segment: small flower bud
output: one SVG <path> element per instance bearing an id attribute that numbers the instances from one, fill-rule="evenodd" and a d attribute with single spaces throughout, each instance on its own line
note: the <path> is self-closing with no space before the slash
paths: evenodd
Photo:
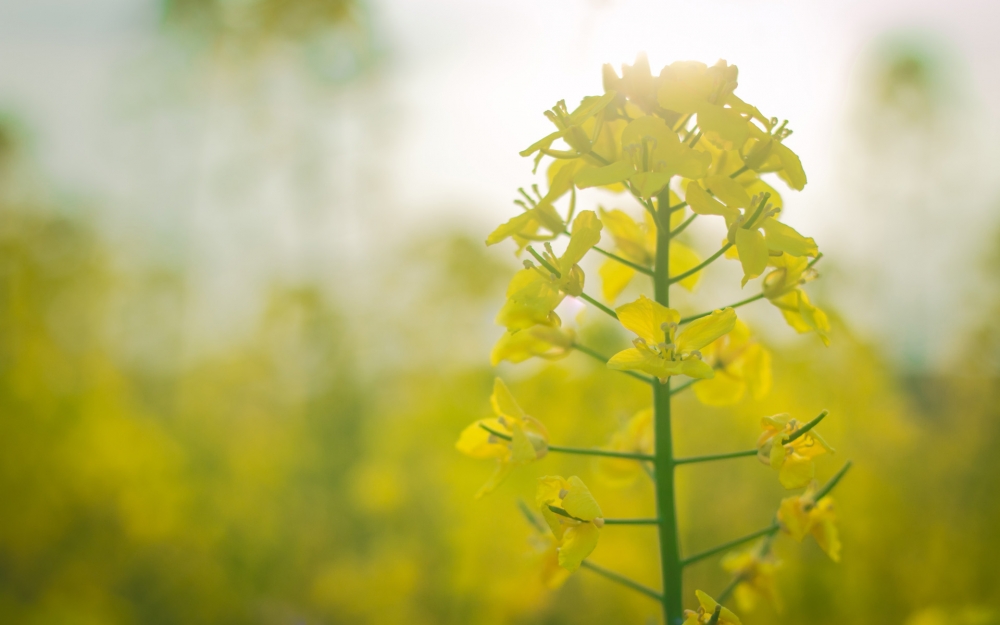
<path id="1" fill-rule="evenodd" d="M 605 520 L 601 517 L 595 517 L 592 521 L 594 525 L 598 528 L 603 528 L 605 524 Z"/>

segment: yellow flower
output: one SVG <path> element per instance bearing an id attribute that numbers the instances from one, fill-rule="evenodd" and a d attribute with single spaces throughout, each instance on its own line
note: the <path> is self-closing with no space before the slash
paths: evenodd
<path id="1" fill-rule="evenodd" d="M 707 177 L 704 181 L 708 191 L 697 182 L 691 180 L 686 187 L 686 200 L 694 212 L 703 215 L 719 215 L 725 218 L 729 230 L 728 241 L 734 245 L 744 271 L 743 286 L 748 281 L 762 274 L 772 256 L 790 255 L 796 257 L 815 256 L 819 253 L 814 239 L 802 235 L 789 226 L 776 220 L 781 208 L 767 202 L 768 195 L 750 196 L 742 185 L 728 176 L 717 174 Z"/>
<path id="2" fill-rule="evenodd" d="M 738 319 L 733 330 L 708 345 L 701 351 L 704 361 L 717 371 L 715 377 L 694 386 L 694 392 L 702 403 L 713 406 L 722 406 L 736 404 L 748 390 L 753 399 L 760 400 L 769 392 L 772 380 L 771 373 L 771 353 L 753 339 L 746 325 Z"/>
<path id="3" fill-rule="evenodd" d="M 566 479 L 559 476 L 540 477 L 536 498 L 536 502 L 555 537 L 558 547 L 558 565 L 569 571 L 575 571 L 586 557 L 596 548 L 599 536 L 599 528 L 604 525 L 603 514 L 598 504 L 582 480 L 575 476 Z"/>
<path id="4" fill-rule="evenodd" d="M 696 590 L 696 595 L 700 605 L 697 611 L 689 610 L 685 610 L 683 625 L 696 625 L 709 623 L 716 608 L 719 604 L 711 597 L 700 590 Z M 736 615 L 725 607 L 721 607 L 718 625 L 741 625 L 741 622 Z"/>
<path id="5" fill-rule="evenodd" d="M 830 324 L 824 311 L 812 304 L 806 294 L 800 287 L 807 282 L 815 278 L 816 274 L 810 267 L 807 259 L 784 255 L 770 258 L 770 265 L 775 268 L 764 277 L 762 291 L 770 302 L 780 310 L 787 323 L 799 333 L 816 332 L 825 345 L 829 345 Z"/>
<path id="6" fill-rule="evenodd" d="M 565 223 L 554 206 L 555 202 L 572 188 L 573 169 L 562 168 L 549 182 L 549 191 L 536 201 L 529 196 L 525 196 L 532 204 L 522 213 L 496 228 L 486 239 L 486 246 L 494 245 L 510 237 L 514 237 L 522 248 L 528 240 L 550 240 L 565 230 Z M 539 237 L 535 234 L 540 226 L 553 233 L 546 237 Z"/>
<path id="7" fill-rule="evenodd" d="M 678 332 L 679 313 L 641 295 L 638 300 L 615 309 L 622 326 L 639 336 L 633 342 L 634 347 L 615 354 L 607 364 L 612 369 L 640 371 L 655 376 L 665 383 L 670 376 L 681 374 L 696 378 L 712 378 L 715 373 L 711 366 L 703 362 L 699 350 L 734 328 L 737 319 L 734 309 L 717 310 L 707 316 L 692 322 Z"/>
<path id="8" fill-rule="evenodd" d="M 828 496 L 815 502 L 814 495 L 817 487 L 814 481 L 803 495 L 789 497 L 782 500 L 777 515 L 783 531 L 799 542 L 807 535 L 811 534 L 819 546 L 834 562 L 839 562 L 841 546 L 837 529 L 833 499 Z"/>
<path id="9" fill-rule="evenodd" d="M 583 291 L 584 273 L 577 264 L 591 248 L 600 241 L 602 225 L 593 211 L 583 211 L 574 220 L 571 238 L 562 256 L 556 257 L 547 244 L 544 257 L 547 263 L 558 271 L 557 275 L 542 267 L 535 266 L 526 260 L 526 268 L 515 273 L 507 289 L 507 301 L 498 313 L 497 322 L 512 331 L 521 330 L 536 325 L 558 326 L 559 320 L 553 311 L 567 295 L 579 296 Z"/>
<path id="10" fill-rule="evenodd" d="M 807 178 L 799 158 L 792 150 L 783 144 L 783 140 L 789 136 L 792 132 L 782 125 L 765 132 L 753 125 L 749 125 L 750 139 L 741 149 L 741 156 L 749 169 L 760 173 L 775 172 L 790 187 L 797 190 L 802 190 L 807 182 Z"/>
<path id="11" fill-rule="evenodd" d="M 763 598 L 777 608 L 779 607 L 775 578 L 775 572 L 781 564 L 771 555 L 761 555 L 759 545 L 748 550 L 740 552 L 732 552 L 723 557 L 722 564 L 724 569 L 739 579 L 734 591 L 734 598 L 740 610 L 746 612 L 754 610 L 759 598 Z"/>
<path id="12" fill-rule="evenodd" d="M 648 211 L 644 212 L 645 222 L 641 225 L 625 212 L 618 209 L 608 211 L 600 208 L 600 219 L 614 240 L 617 254 L 634 263 L 651 269 L 655 261 L 657 232 L 654 218 Z M 603 294 L 608 301 L 614 302 L 631 281 L 636 274 L 636 270 L 610 257 L 604 263 L 599 271 L 602 278 Z M 701 261 L 700 257 L 689 247 L 677 241 L 672 241 L 669 250 L 671 275 L 679 275 L 698 265 Z M 690 291 L 697 283 L 700 277 L 699 271 L 678 283 Z M 684 211 L 678 210 L 671 214 L 671 229 L 676 228 L 684 218 Z"/>
<path id="13" fill-rule="evenodd" d="M 586 96 L 574 111 L 569 112 L 564 101 L 560 101 L 550 110 L 545 112 L 546 116 L 558 129 L 520 152 L 520 156 L 529 156 L 537 152 L 539 158 L 544 154 L 565 158 L 574 158 L 589 154 L 595 140 L 592 132 L 588 133 L 584 125 L 602 115 L 605 109 L 616 97 L 616 92 L 610 91 L 601 96 Z M 570 147 L 571 152 L 552 150 L 551 147 L 554 142 L 561 139 Z"/>
<path id="14" fill-rule="evenodd" d="M 532 357 L 538 357 L 548 360 L 557 360 L 566 356 L 571 353 L 575 335 L 572 329 L 563 329 L 556 327 L 541 325 L 537 325 L 521 330 L 504 332 L 491 351 L 491 364 L 495 366 L 504 361 L 515 363 L 520 363 Z"/>
<path id="15" fill-rule="evenodd" d="M 779 480 L 786 489 L 793 489 L 806 486 L 813 478 L 815 474 L 814 457 L 834 451 L 813 428 L 790 443 L 785 441 L 802 425 L 787 414 L 781 414 L 770 417 L 764 417 L 761 422 L 764 429 L 757 442 L 759 460 L 779 471 Z"/>
<path id="16" fill-rule="evenodd" d="M 640 411 L 630 418 L 622 428 L 613 434 L 609 442 L 604 448 L 612 451 L 647 454 L 652 454 L 654 449 L 653 411 L 650 407 Z M 631 482 L 642 473 L 642 466 L 636 460 L 607 457 L 597 457 L 596 462 L 599 476 L 606 481 L 615 485 L 625 485 Z"/>
<path id="17" fill-rule="evenodd" d="M 465 428 L 456 443 L 456 449 L 468 456 L 479 459 L 495 458 L 498 462 L 497 470 L 477 493 L 476 499 L 495 489 L 517 465 L 529 463 L 545 456 L 548 450 L 548 434 L 541 422 L 526 414 L 517 403 L 501 379 L 496 378 L 490 404 L 496 417 L 477 421 Z M 490 433 L 486 428 L 505 436 L 505 438 Z"/>

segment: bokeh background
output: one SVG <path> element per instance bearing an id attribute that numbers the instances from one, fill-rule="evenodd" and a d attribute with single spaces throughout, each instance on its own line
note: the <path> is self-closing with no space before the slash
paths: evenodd
<path id="1" fill-rule="evenodd" d="M 833 564 L 813 545 L 779 541 L 781 606 L 745 614 L 745 623 L 984 625 L 1000 622 L 1000 403 L 1000 40 L 1000 5 L 978 1 L 723 2 L 371 0 L 1 0 L 0 5 L 0 622 L 30 624 L 657 623 L 658 606 L 583 570 L 554 593 L 541 586 L 532 530 L 514 505 L 543 473 L 594 475 L 588 460 L 556 456 L 521 470 L 490 498 L 471 498 L 493 467 L 457 455 L 452 444 L 463 425 L 487 414 L 492 377 L 498 373 L 560 443 L 597 446 L 648 399 L 640 385 L 575 355 L 555 364 L 489 367 L 488 350 L 502 330 L 491 323 L 516 260 L 510 247 L 485 248 L 485 234 L 512 214 L 515 188 L 532 182 L 530 162 L 516 153 L 548 130 L 543 109 L 600 91 L 600 64 L 629 62 L 645 50 L 655 68 L 681 58 L 737 63 L 742 97 L 790 123 L 810 181 L 804 192 L 786 194 L 788 221 L 816 238 L 825 254 L 812 295 L 834 318 L 833 345 L 794 335 L 766 304 L 744 310 L 775 355 L 775 389 L 766 400 L 715 410 L 686 397 L 678 402 L 679 451 L 694 453 L 746 448 L 764 414 L 832 412 L 822 431 L 839 452 L 819 465 L 823 477 L 850 457 L 856 467 L 836 491 L 844 543 L 843 563 Z M 679 483 L 685 548 L 702 548 L 766 525 L 781 493 L 769 471 L 749 460 L 685 468 Z M 606 530 L 593 560 L 657 585 L 652 529 Z M 653 497 L 647 483 L 614 490 L 595 480 L 593 490 L 606 509 L 648 515 Z M 593 314 L 580 323 L 589 341 L 609 352 L 626 337 Z M 714 559 L 691 567 L 687 588 L 719 589 L 727 579 Z M 708 280 L 704 294 L 739 299 Z"/>

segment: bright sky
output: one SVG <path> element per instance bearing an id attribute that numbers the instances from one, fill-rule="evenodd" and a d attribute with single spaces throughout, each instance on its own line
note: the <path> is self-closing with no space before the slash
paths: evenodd
<path id="1" fill-rule="evenodd" d="M 256 88 L 213 72 L 187 74 L 184 55 L 168 55 L 156 32 L 156 4 L 131 0 L 0 0 L 0 108 L 16 112 L 35 132 L 38 158 L 62 184 L 110 206 L 110 227 L 124 244 L 139 233 L 169 250 L 181 244 L 215 269 L 205 290 L 243 302 L 264 277 L 310 272 L 302 267 L 345 263 L 370 242 L 370 221 L 406 231 L 453 218 L 480 232 L 510 216 L 514 188 L 530 183 L 530 163 L 516 153 L 550 130 L 541 112 L 564 97 L 570 105 L 600 89 L 600 64 L 630 62 L 645 49 L 654 68 L 678 59 L 727 60 L 740 66 L 740 95 L 767 114 L 789 119 L 795 134 L 788 143 L 801 155 L 811 181 L 805 192 L 788 200 L 787 221 L 815 235 L 844 273 L 874 266 L 888 269 L 848 299 L 862 331 L 875 335 L 893 330 L 901 309 L 921 308 L 923 317 L 893 342 L 926 341 L 932 325 L 952 316 L 943 304 L 973 287 L 952 276 L 987 244 L 998 223 L 991 169 L 1000 163 L 1000 44 L 996 37 L 1000 3 L 979 0 L 798 2 L 706 1 L 374 0 L 370 12 L 385 59 L 376 77 L 354 87 L 321 89 L 274 65 Z M 885 32 L 925 33 L 948 49 L 967 88 L 955 134 L 971 164 L 937 182 L 916 171 L 927 197 L 949 198 L 952 223 L 942 223 L 928 205 L 920 215 L 939 225 L 933 233 L 900 226 L 908 214 L 887 213 L 865 226 L 874 199 L 843 198 L 844 180 L 851 175 L 852 111 L 872 42 Z M 353 238 L 340 256 L 331 243 L 346 232 Z M 924 362 L 943 347 L 932 345 L 913 357 Z M 933 237 L 936 251 L 923 253 L 923 237 Z M 889 194 L 901 206 L 908 198 Z"/>

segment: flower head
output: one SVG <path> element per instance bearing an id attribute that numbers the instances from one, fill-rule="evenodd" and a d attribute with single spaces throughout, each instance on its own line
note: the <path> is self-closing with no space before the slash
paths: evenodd
<path id="1" fill-rule="evenodd" d="M 704 361 L 716 371 L 715 377 L 700 383 L 694 387 L 694 392 L 701 402 L 707 405 L 718 406 L 732 405 L 739 401 L 748 390 L 753 399 L 758 400 L 767 395 L 771 386 L 771 353 L 751 337 L 749 329 L 742 321 L 737 320 L 733 329 L 701 350 Z"/>
<path id="2" fill-rule="evenodd" d="M 741 625 L 741 622 L 735 614 L 726 608 L 721 606 L 711 597 L 700 590 L 696 590 L 696 595 L 700 604 L 698 611 L 690 610 L 685 610 L 683 625 L 697 625 L 710 623 L 717 607 L 719 608 L 719 618 L 715 622 L 719 625 Z"/>
<path id="3" fill-rule="evenodd" d="M 679 313 L 641 295 L 638 300 L 617 308 L 616 312 L 622 325 L 639 336 L 633 342 L 634 347 L 615 354 L 608 363 L 609 368 L 645 372 L 658 378 L 663 382 L 671 376 L 681 374 L 696 378 L 712 378 L 715 373 L 711 366 L 703 361 L 699 350 L 734 328 L 737 319 L 734 309 L 717 310 L 707 316 L 690 323 L 682 330 L 678 331 Z"/>
<path id="4" fill-rule="evenodd" d="M 816 501 L 815 494 L 817 486 L 814 481 L 803 495 L 789 497 L 782 500 L 777 515 L 783 531 L 799 542 L 807 535 L 812 535 L 820 547 L 834 562 L 839 562 L 841 546 L 838 530 L 835 523 L 836 519 L 833 499 L 828 496 Z"/>
<path id="5" fill-rule="evenodd" d="M 614 433 L 608 443 L 604 448 L 612 451 L 649 454 L 653 454 L 654 444 L 653 410 L 648 408 L 639 411 L 626 422 L 623 427 Z M 624 485 L 632 482 L 636 477 L 642 473 L 642 465 L 634 460 L 601 456 L 595 459 L 599 476 L 612 484 Z"/>
<path id="6" fill-rule="evenodd" d="M 596 548 L 599 536 L 599 529 L 604 526 L 603 514 L 600 507 L 584 483 L 575 475 L 567 479 L 560 476 L 547 476 L 539 479 L 536 501 L 546 522 L 552 531 L 558 546 L 558 565 L 569 571 L 575 571 L 586 557 Z"/>
<path id="7" fill-rule="evenodd" d="M 543 259 L 550 268 L 536 266 L 525 260 L 526 267 L 515 274 L 508 286 L 507 301 L 498 313 L 497 322 L 512 331 L 521 330 L 536 325 L 559 326 L 559 320 L 553 311 L 567 295 L 579 296 L 583 292 L 584 273 L 577 264 L 593 246 L 600 241 L 602 225 L 593 211 L 583 211 L 575 218 L 569 243 L 563 254 L 557 257 L 547 243 Z"/>
<path id="8" fill-rule="evenodd" d="M 722 565 L 724 569 L 738 579 L 734 592 L 734 596 L 739 609 L 745 613 L 754 610 L 759 599 L 763 598 L 778 608 L 778 599 L 775 581 L 775 573 L 780 564 L 773 555 L 761 553 L 761 546 L 757 545 L 745 551 L 728 553 L 722 560 Z"/>
<path id="9" fill-rule="evenodd" d="M 498 464 L 495 472 L 483 487 L 476 494 L 477 499 L 494 490 L 516 466 L 534 461 L 547 455 L 548 434 L 543 424 L 523 411 L 500 378 L 495 378 L 491 403 L 495 417 L 476 421 L 463 430 L 456 444 L 457 450 L 471 457 L 481 459 L 495 458 Z"/>
<path id="10" fill-rule="evenodd" d="M 815 430 L 811 429 L 793 440 L 788 441 L 802 425 L 786 413 L 773 416 L 764 417 L 761 422 L 764 429 L 757 442 L 758 454 L 760 461 L 779 471 L 779 480 L 786 489 L 793 489 L 806 486 L 815 476 L 815 457 L 834 451 Z"/>

